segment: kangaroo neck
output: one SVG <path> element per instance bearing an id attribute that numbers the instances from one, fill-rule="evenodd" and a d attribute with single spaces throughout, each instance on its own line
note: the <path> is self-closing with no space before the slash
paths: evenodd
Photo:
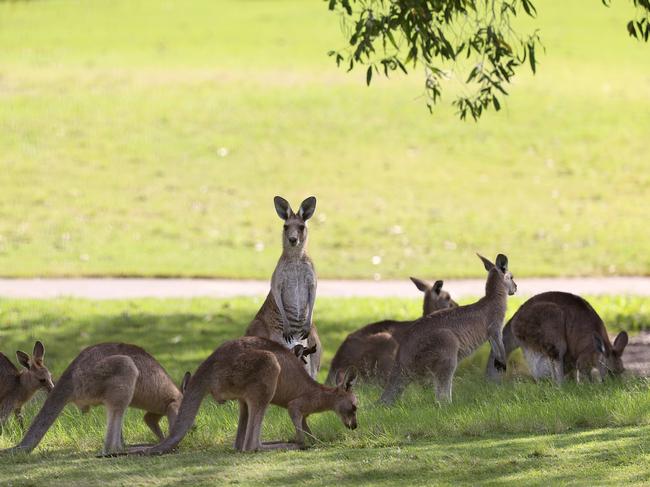
<path id="1" fill-rule="evenodd" d="M 307 240 L 303 241 L 300 245 L 293 246 L 284 239 L 283 242 L 283 249 L 282 253 L 281 258 L 291 260 L 295 259 L 297 260 L 303 257 L 306 253 Z"/>
<path id="2" fill-rule="evenodd" d="M 313 381 L 314 383 L 310 385 L 313 389 L 307 394 L 309 400 L 304 403 L 304 412 L 308 414 L 330 410 L 333 410 L 335 405 L 337 388 L 326 386 Z"/>
<path id="3" fill-rule="evenodd" d="M 488 318 L 486 324 L 489 326 L 497 322 L 502 324 L 505 316 L 507 305 L 507 298 L 508 294 L 504 284 L 503 279 L 498 270 L 493 269 L 489 272 L 486 284 L 486 291 L 485 295 L 480 301 L 485 308 L 485 314 Z"/>

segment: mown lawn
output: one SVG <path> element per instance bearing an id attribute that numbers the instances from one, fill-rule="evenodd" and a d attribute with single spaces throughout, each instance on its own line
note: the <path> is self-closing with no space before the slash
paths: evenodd
<path id="1" fill-rule="evenodd" d="M 482 375 L 487 349 L 483 348 L 472 358 L 463 363 L 455 381 L 454 404 L 444 407 L 436 406 L 433 393 L 427 387 L 413 386 L 393 409 L 377 405 L 380 389 L 370 386 L 359 387 L 359 429 L 347 431 L 333 413 L 319 414 L 310 420 L 316 438 L 310 451 L 238 454 L 231 449 L 237 416 L 234 404 L 218 405 L 206 399 L 197 420 L 197 428 L 181 443 L 180 453 L 162 458 L 95 459 L 93 455 L 101 449 L 105 420 L 103 408 L 96 408 L 85 416 L 69 405 L 34 454 L 0 459 L 0 485 L 205 485 L 219 483 L 283 485 L 293 482 L 308 485 L 393 485 L 397 482 L 414 485 L 487 482 L 540 484 L 559 483 L 605 484 L 642 483 L 650 476 L 650 393 L 646 379 L 634 379 L 579 386 L 569 383 L 560 389 L 549 383 L 537 385 L 528 380 L 519 356 L 513 358 L 508 379 L 501 385 L 487 384 Z M 261 302 L 254 299 L 218 300 L 185 300 L 89 301 L 79 300 L 28 301 L 0 301 L 0 349 L 8 355 L 18 348 L 29 350 L 37 337 L 46 344 L 46 360 L 56 376 L 81 348 L 105 340 L 121 340 L 139 344 L 155 355 L 177 381 L 185 370 L 192 370 L 223 340 L 240 335 Z M 347 332 L 374 319 L 391 316 L 403 319 L 419 314 L 420 306 L 417 300 L 319 299 L 316 315 L 325 353 L 321 378 L 325 377 L 333 353 Z M 593 298 L 592 302 L 613 331 L 621 328 L 633 330 L 650 326 L 650 309 L 646 298 Z M 292 430 L 286 411 L 272 407 L 264 423 L 264 439 L 291 438 Z M 128 413 L 124 435 L 129 443 L 147 442 L 153 439 L 141 420 L 142 412 L 134 410 Z M 0 449 L 18 442 L 22 434 L 12 421 L 0 439 Z M 42 399 L 38 397 L 28 408 L 27 417 L 31 419 Z M 515 297 L 510 304 L 511 313 L 522 300 Z"/>
<path id="2" fill-rule="evenodd" d="M 450 107 L 454 84 L 432 118 L 421 99 L 421 73 L 365 87 L 363 71 L 348 74 L 336 68 L 325 52 L 344 43 L 338 19 L 322 1 L 289 0 L 93 1 L 54 0 L 39 2 L 0 2 L 0 274 L 12 276 L 51 275 L 163 275 L 269 277 L 279 253 L 279 223 L 272 206 L 272 195 L 283 194 L 295 204 L 311 193 L 320 198 L 312 227 L 311 251 L 321 277 L 403 277 L 412 273 L 440 277 L 483 275 L 472 252 L 507 253 L 517 275 L 649 274 L 650 244 L 645 228 L 650 191 L 647 150 L 650 121 L 650 47 L 628 38 L 624 23 L 633 16 L 630 2 L 613 2 L 612 8 L 579 0 L 540 2 L 537 22 L 546 48 L 536 77 L 526 73 L 517 79 L 501 114 L 487 114 L 479 124 L 458 122 Z"/>

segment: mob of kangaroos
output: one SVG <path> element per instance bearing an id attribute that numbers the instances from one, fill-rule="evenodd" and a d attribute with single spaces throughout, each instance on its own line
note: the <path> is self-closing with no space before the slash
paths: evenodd
<path id="1" fill-rule="evenodd" d="M 85 413 L 92 406 L 103 404 L 107 412 L 107 430 L 102 454 L 106 456 L 125 452 L 122 431 L 125 411 L 129 406 L 147 411 L 144 417 L 145 422 L 160 441 L 164 436 L 158 423 L 163 416 L 167 416 L 170 427 L 173 426 L 182 397 L 182 393 L 159 363 L 143 349 L 134 345 L 119 343 L 104 343 L 84 349 L 65 370 L 50 393 L 21 442 L 8 451 L 31 452 L 38 444 L 66 405 L 71 402 L 75 404 Z M 184 382 L 189 379 L 187 373 Z"/>
<path id="2" fill-rule="evenodd" d="M 306 252 L 308 230 L 306 222 L 313 216 L 316 206 L 316 198 L 312 196 L 302 202 L 298 211 L 294 212 L 288 202 L 280 196 L 275 196 L 274 201 L 275 209 L 278 215 L 284 222 L 282 236 L 283 251 L 271 278 L 271 290 L 258 313 L 245 332 L 245 336 L 257 336 L 275 341 L 291 348 L 298 343 L 311 347 L 316 346 L 316 352 L 308 357 L 306 366 L 312 378 L 315 378 L 320 366 L 321 346 L 317 331 L 312 319 L 316 295 L 317 279 L 313 264 Z"/>
<path id="3" fill-rule="evenodd" d="M 526 301 L 503 328 L 508 297 L 518 290 L 504 254 L 497 254 L 494 263 L 479 255 L 487 274 L 484 296 L 474 303 L 460 307 L 443 288 L 442 280 L 432 285 L 414 277 L 410 279 L 424 295 L 423 316 L 412 321 L 385 320 L 367 325 L 348 335 L 333 358 L 326 385 L 315 381 L 323 351 L 313 319 L 317 280 L 314 266 L 306 251 L 308 233 L 307 222 L 315 212 L 316 198 L 308 197 L 295 213 L 285 198 L 274 197 L 275 210 L 283 221 L 282 253 L 271 278 L 271 290 L 243 336 L 220 344 L 200 365 L 192 377 L 187 371 L 179 388 L 155 358 L 138 346 L 121 343 L 103 343 L 83 349 L 55 383 L 43 361 L 45 349 L 41 341 L 35 344 L 32 356 L 17 351 L 21 371 L 0 352 L 0 426 L 14 413 L 22 426 L 21 407 L 41 388 L 48 391 L 47 398 L 19 444 L 0 453 L 33 451 L 68 403 L 73 403 L 84 412 L 96 405 L 106 406 L 107 424 L 102 456 L 125 454 L 163 454 L 174 450 L 192 427 L 204 397 L 210 395 L 219 403 L 235 399 L 239 405 L 239 419 L 233 447 L 239 451 L 303 448 L 311 431 L 306 419 L 313 413 L 335 411 L 346 428 L 356 429 L 358 401 L 352 387 L 358 377 L 375 380 L 384 386 L 381 402 L 391 405 L 414 379 L 432 378 L 437 401 L 451 402 L 454 376 L 459 362 L 486 342 L 492 346 L 486 374 L 493 379 L 501 378 L 510 352 L 520 346 L 535 379 L 551 376 L 560 384 L 569 370 L 576 372 L 576 380 L 591 379 L 592 369 L 597 369 L 602 380 L 607 373 L 620 374 L 623 370 L 622 355 L 629 339 L 623 331 L 611 343 L 603 322 L 590 304 L 579 296 L 557 292 L 542 293 Z M 263 418 L 270 404 L 286 408 L 296 431 L 294 441 L 261 442 Z M 158 440 L 157 444 L 125 446 L 123 438 L 123 419 L 128 406 L 146 411 L 143 419 Z M 166 415 L 170 433 L 165 438 L 159 423 Z"/>

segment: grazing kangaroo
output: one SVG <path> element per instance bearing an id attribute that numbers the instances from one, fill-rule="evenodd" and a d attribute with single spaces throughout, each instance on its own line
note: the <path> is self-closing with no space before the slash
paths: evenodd
<path id="1" fill-rule="evenodd" d="M 12 412 L 13 412 L 21 428 L 23 428 L 22 406 L 31 399 L 38 389 L 45 389 L 48 393 L 54 386 L 51 375 L 43 361 L 45 350 L 43 344 L 37 340 L 33 349 L 32 357 L 21 351 L 16 352 L 17 361 L 24 367 L 20 371 L 4 354 L 0 353 L 0 427 L 5 424 Z"/>
<path id="2" fill-rule="evenodd" d="M 309 414 L 331 410 L 335 411 L 347 428 L 353 429 L 357 427 L 356 411 L 357 400 L 351 388 L 357 375 L 352 370 L 340 375 L 336 387 L 328 387 L 318 383 L 310 377 L 300 360 L 294 353 L 278 343 L 260 337 L 243 337 L 223 343 L 201 364 L 190 380 L 176 421 L 171 429 L 169 437 L 155 447 L 134 453 L 159 454 L 171 452 L 184 437 L 194 420 L 205 395 L 210 393 L 217 402 L 222 403 L 228 400 L 239 400 L 239 420 L 234 448 L 241 451 L 284 448 L 295 448 L 304 445 L 305 434 L 312 434 L 306 421 Z M 296 430 L 295 443 L 261 443 L 260 436 L 263 418 L 269 403 L 287 408 Z"/>
<path id="3" fill-rule="evenodd" d="M 513 337 L 515 345 L 521 346 L 532 374 L 537 379 L 550 375 L 558 384 L 562 384 L 566 372 L 573 369 L 577 383 L 584 378 L 591 380 L 591 372 L 596 367 L 602 380 L 608 372 L 619 376 L 624 370 L 622 355 L 628 342 L 627 332 L 621 332 L 611 344 L 603 321 L 587 301 L 579 296 L 563 292 L 547 292 L 535 296 L 524 303 L 515 314 L 506 326 L 509 335 Z"/>
<path id="4" fill-rule="evenodd" d="M 485 296 L 475 303 L 426 316 L 395 332 L 399 344 L 399 348 L 389 380 L 381 398 L 382 403 L 389 404 L 394 402 L 413 378 L 433 375 L 436 397 L 438 401 L 452 402 L 452 382 L 458 362 L 471 354 L 485 342 L 489 341 L 501 367 L 505 367 L 505 351 L 503 346 L 501 333 L 507 305 L 507 296 L 515 293 L 517 288 L 512 275 L 508 269 L 508 258 L 504 255 L 499 253 L 494 264 L 485 258 L 479 255 L 488 273 Z"/>
<path id="5" fill-rule="evenodd" d="M 85 348 L 71 363 L 63 373 L 50 393 L 21 442 L 16 446 L 3 452 L 21 451 L 31 452 L 38 444 L 66 405 L 71 402 L 77 405 L 82 412 L 86 412 L 94 405 L 105 404 L 107 412 L 107 431 L 102 455 L 118 454 L 124 451 L 122 428 L 125 411 L 129 406 L 147 411 L 143 419 L 159 440 L 165 438 L 158 424 L 163 415 L 167 416 L 170 427 L 173 425 L 182 399 L 182 394 L 162 366 L 149 354 L 141 348 L 134 345 L 119 343 L 105 343 Z M 183 382 L 187 382 L 189 378 L 187 374 Z"/>
<path id="6" fill-rule="evenodd" d="M 378 380 L 383 383 L 387 380 L 393 365 L 396 353 L 399 346 L 393 334 L 395 329 L 409 325 L 411 321 L 384 320 L 364 326 L 348 335 L 337 351 L 333 359 L 326 382 L 328 384 L 332 384 L 338 372 L 352 366 L 356 367 L 359 372 L 359 377 L 365 380 Z M 443 281 L 438 279 L 433 285 L 411 276 L 411 279 L 418 289 L 424 292 L 423 311 L 423 317 L 433 312 L 458 306 L 448 293 L 442 289 Z"/>
<path id="7" fill-rule="evenodd" d="M 312 317 L 316 294 L 317 279 L 313 264 L 306 252 L 308 232 L 306 221 L 313 215 L 316 205 L 316 198 L 312 196 L 303 201 L 297 213 L 294 213 L 289 204 L 283 197 L 275 196 L 274 201 L 276 211 L 280 218 L 284 220 L 283 233 L 283 251 L 271 278 L 271 290 L 258 313 L 245 332 L 245 336 L 257 336 L 285 344 L 290 348 L 299 343 L 310 348 L 316 345 L 317 351 L 309 356 L 307 368 L 312 378 L 315 378 L 320 367 L 321 346 L 317 331 L 312 322 Z"/>

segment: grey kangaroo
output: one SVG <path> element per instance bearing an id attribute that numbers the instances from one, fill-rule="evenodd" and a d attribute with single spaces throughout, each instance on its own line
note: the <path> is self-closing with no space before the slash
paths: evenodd
<path id="1" fill-rule="evenodd" d="M 339 375 L 336 387 L 329 387 L 319 384 L 309 376 L 300 359 L 295 354 L 302 350 L 292 351 L 274 341 L 257 337 L 243 337 L 223 343 L 200 365 L 188 384 L 177 418 L 168 437 L 161 443 L 150 449 L 134 449 L 133 453 L 160 454 L 172 451 L 182 440 L 193 423 L 205 394 L 211 394 L 219 404 L 229 400 L 239 400 L 239 420 L 234 448 L 241 451 L 248 451 L 285 448 L 297 448 L 304 445 L 305 434 L 311 434 L 306 418 L 313 413 L 331 410 L 336 412 L 346 427 L 354 430 L 357 426 L 357 399 L 351 389 L 356 377 L 354 369 Z M 260 437 L 262 422 L 269 403 L 286 408 L 296 429 L 295 443 L 278 442 L 262 443 Z"/>
<path id="2" fill-rule="evenodd" d="M 591 373 L 594 368 L 598 370 L 601 380 L 609 373 L 619 376 L 624 370 L 622 355 L 628 342 L 627 332 L 620 332 L 612 345 L 602 319 L 588 302 L 579 296 L 564 292 L 545 292 L 532 297 L 523 304 L 504 327 L 503 334 L 506 357 L 517 347 L 521 346 L 531 373 L 536 380 L 551 376 L 558 384 L 562 383 L 567 372 L 574 372 L 576 381 L 592 379 Z M 492 368 L 489 359 L 487 371 L 489 377 L 499 377 L 500 373 Z"/>
<path id="3" fill-rule="evenodd" d="M 479 255 L 488 273 L 485 296 L 475 303 L 432 314 L 417 320 L 407 327 L 399 329 L 395 334 L 400 345 L 388 383 L 380 400 L 386 404 L 392 404 L 400 395 L 413 378 L 433 376 L 437 401 L 452 402 L 452 382 L 459 361 L 470 355 L 485 342 L 489 341 L 500 367 L 505 367 L 505 351 L 503 346 L 501 332 L 507 306 L 507 296 L 515 293 L 517 287 L 508 268 L 508 258 L 500 253 L 496 258 L 495 264 Z"/>
<path id="4" fill-rule="evenodd" d="M 270 292 L 258 313 L 247 329 L 245 335 L 263 337 L 285 345 L 290 348 L 299 343 L 308 347 L 317 346 L 317 351 L 309 356 L 307 367 L 310 374 L 314 379 L 320 367 L 321 347 L 317 331 L 312 322 L 312 317 L 316 294 L 317 279 L 313 264 L 306 252 L 308 232 L 306 222 L 314 213 L 316 205 L 316 198 L 312 196 L 302 202 L 297 213 L 292 210 L 288 202 L 280 196 L 275 196 L 274 201 L 277 214 L 284 222 L 282 238 L 283 252 L 272 275 Z"/>
<path id="5" fill-rule="evenodd" d="M 12 412 L 13 412 L 21 428 L 25 427 L 22 415 L 22 406 L 29 401 L 40 388 L 48 392 L 52 390 L 54 386 L 51 375 L 43 361 L 45 349 L 41 341 L 36 341 L 31 357 L 23 351 L 16 351 L 16 357 L 23 369 L 19 370 L 4 354 L 0 353 L 0 427 L 5 424 Z"/>
<path id="6" fill-rule="evenodd" d="M 145 410 L 144 421 L 160 441 L 164 436 L 159 425 L 160 419 L 166 414 L 171 428 L 174 423 L 182 398 L 182 394 L 162 366 L 149 354 L 141 348 L 134 345 L 119 343 L 105 343 L 85 348 L 71 363 L 63 373 L 50 393 L 21 442 L 16 446 L 1 453 L 24 451 L 29 453 L 36 447 L 66 405 L 71 402 L 75 404 L 85 413 L 92 406 L 104 404 L 107 412 L 107 431 L 102 455 L 112 455 L 124 452 L 122 432 L 124 415 L 128 406 Z M 184 382 L 189 380 L 187 373 Z"/>
<path id="7" fill-rule="evenodd" d="M 385 320 L 367 325 L 349 334 L 338 349 L 332 361 L 326 383 L 332 384 L 338 372 L 352 366 L 358 369 L 360 378 L 383 383 L 387 380 L 392 369 L 396 353 L 399 346 L 396 339 L 393 335 L 395 330 L 411 324 L 411 321 Z M 423 308 L 423 316 L 442 310 L 459 306 L 443 288 L 443 280 L 438 280 L 432 285 L 422 280 L 412 277 L 411 279 L 418 289 L 424 293 Z"/>

